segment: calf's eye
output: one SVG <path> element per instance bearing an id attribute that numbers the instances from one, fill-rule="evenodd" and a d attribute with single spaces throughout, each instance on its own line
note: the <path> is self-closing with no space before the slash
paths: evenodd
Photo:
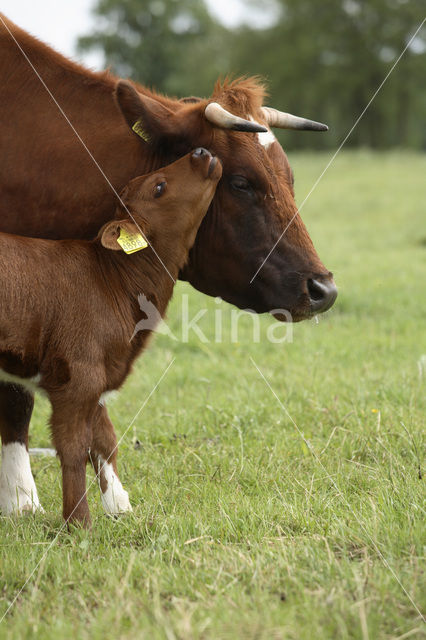
<path id="1" fill-rule="evenodd" d="M 166 187 L 166 183 L 167 182 L 163 181 L 156 184 L 154 190 L 154 197 L 157 198 L 161 196 L 164 192 Z"/>

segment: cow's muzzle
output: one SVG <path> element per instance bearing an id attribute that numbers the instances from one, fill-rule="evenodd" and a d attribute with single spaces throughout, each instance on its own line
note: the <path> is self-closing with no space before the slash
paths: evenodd
<path id="1" fill-rule="evenodd" d="M 338 291 L 333 279 L 331 276 L 323 278 L 309 278 L 307 282 L 307 286 L 310 303 L 310 310 L 312 314 L 321 313 L 326 311 L 332 307 L 337 297 Z"/>

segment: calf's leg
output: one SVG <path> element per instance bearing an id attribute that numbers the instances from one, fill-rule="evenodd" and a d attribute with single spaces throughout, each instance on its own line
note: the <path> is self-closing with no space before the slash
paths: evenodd
<path id="1" fill-rule="evenodd" d="M 118 450 L 117 445 L 117 440 L 113 426 L 109 418 L 106 408 L 102 405 L 98 405 L 92 423 L 92 441 L 90 453 L 90 458 L 96 474 L 98 475 L 102 505 L 107 513 L 116 514 L 132 511 L 128 494 L 124 489 L 118 476 L 116 463 Z"/>
<path id="2" fill-rule="evenodd" d="M 63 492 L 63 517 L 68 523 L 79 524 L 85 527 L 89 527 L 91 522 L 86 493 L 86 467 L 91 439 L 90 426 L 93 413 L 93 407 L 83 406 L 75 406 L 75 402 L 56 402 L 52 399 L 52 411 L 51 424 L 53 440 L 61 463 Z"/>
<path id="3" fill-rule="evenodd" d="M 28 449 L 28 433 L 30 420 L 34 402 L 33 394 L 20 385 L 5 383 L 0 383 L 0 432 L 2 443 L 2 462 L 0 470 L 0 511 L 5 514 L 31 512 L 42 509 L 39 500 L 34 480 L 31 471 Z"/>

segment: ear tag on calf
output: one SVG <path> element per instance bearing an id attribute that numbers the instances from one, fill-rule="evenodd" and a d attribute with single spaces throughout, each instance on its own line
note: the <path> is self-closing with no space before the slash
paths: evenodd
<path id="1" fill-rule="evenodd" d="M 120 227 L 120 234 L 117 240 L 118 243 L 122 248 L 126 254 L 131 254 L 147 247 L 148 244 L 143 236 L 139 233 L 129 233 L 124 229 Z"/>
<path id="2" fill-rule="evenodd" d="M 132 130 L 147 143 L 149 143 L 150 139 L 148 133 L 144 130 L 141 119 L 138 119 L 134 124 L 132 127 Z"/>

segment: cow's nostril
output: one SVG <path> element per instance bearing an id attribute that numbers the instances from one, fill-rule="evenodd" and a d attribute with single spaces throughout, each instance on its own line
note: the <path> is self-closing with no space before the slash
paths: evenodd
<path id="1" fill-rule="evenodd" d="M 311 305 L 311 311 L 317 313 L 326 311 L 333 305 L 337 297 L 337 288 L 332 278 L 323 280 L 319 280 L 310 278 L 307 282 L 308 291 Z"/>
<path id="2" fill-rule="evenodd" d="M 192 156 L 197 157 L 209 156 L 211 155 L 209 151 L 208 151 L 204 148 L 200 147 L 200 148 L 195 149 Z"/>

